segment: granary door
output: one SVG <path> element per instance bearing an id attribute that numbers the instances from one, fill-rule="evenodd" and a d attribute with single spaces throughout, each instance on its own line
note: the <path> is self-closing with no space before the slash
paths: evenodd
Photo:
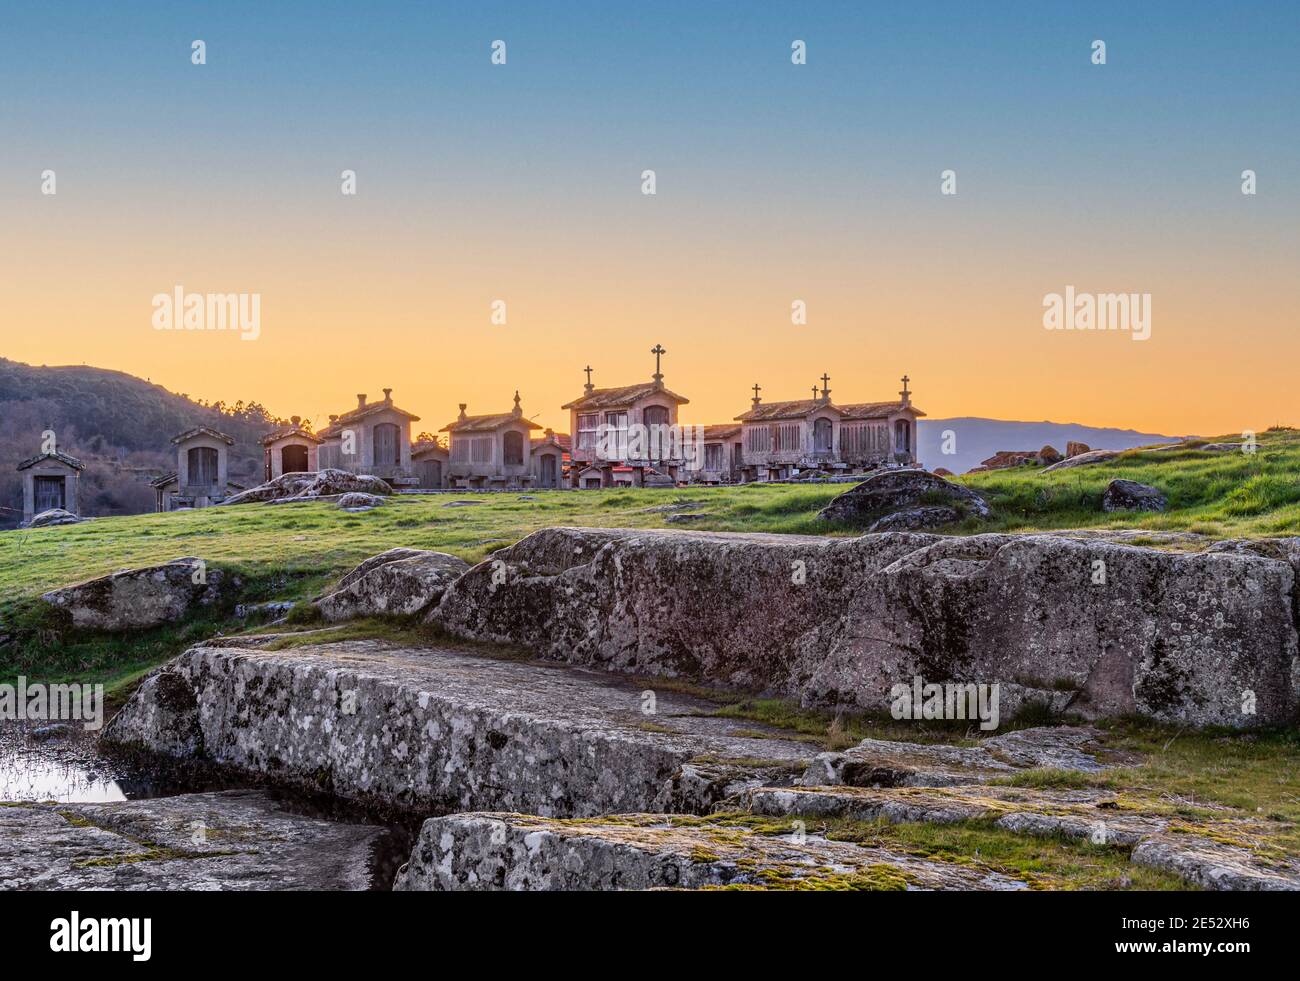
<path id="1" fill-rule="evenodd" d="M 282 473 L 295 473 L 308 472 L 308 447 L 298 444 L 283 446 L 282 453 Z"/>
<path id="2" fill-rule="evenodd" d="M 895 422 L 895 448 L 898 453 L 911 453 L 910 427 L 907 421 L 900 419 Z"/>
<path id="3" fill-rule="evenodd" d="M 643 419 L 648 431 L 648 458 L 653 462 L 660 462 L 670 458 L 672 447 L 671 434 L 668 430 L 670 415 L 669 410 L 662 406 L 649 406 L 644 410 Z"/>
<path id="4" fill-rule="evenodd" d="M 61 509 L 65 507 L 65 478 L 61 476 L 35 476 L 34 481 L 34 496 L 35 512 L 39 513 L 56 508 Z"/>
<path id="5" fill-rule="evenodd" d="M 814 445 L 814 451 L 818 453 L 830 453 L 833 449 L 833 425 L 830 419 L 821 418 L 816 420 L 813 427 Z"/>
<path id="6" fill-rule="evenodd" d="M 208 486 L 217 484 L 218 474 L 218 450 L 208 447 L 196 447 L 188 450 L 187 456 L 188 468 L 188 486 Z"/>
<path id="7" fill-rule="evenodd" d="M 376 424 L 373 430 L 374 450 L 373 459 L 375 466 L 395 466 L 401 463 L 401 452 L 398 426 L 391 424 Z"/>
<path id="8" fill-rule="evenodd" d="M 416 466 L 421 488 L 440 488 L 442 484 L 442 462 L 437 460 L 420 460 Z"/>
<path id="9" fill-rule="evenodd" d="M 548 453 L 541 457 L 541 487 L 553 488 L 557 486 L 556 455 Z"/>

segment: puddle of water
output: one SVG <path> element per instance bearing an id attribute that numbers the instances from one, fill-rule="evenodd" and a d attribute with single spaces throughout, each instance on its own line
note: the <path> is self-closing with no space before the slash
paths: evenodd
<path id="1" fill-rule="evenodd" d="M 95 736 L 78 725 L 61 726 L 51 732 L 40 724 L 0 721 L 0 802 L 51 801 L 70 803 L 93 803 L 173 796 L 178 794 L 246 787 L 248 783 L 207 774 L 187 779 L 142 769 L 138 763 L 99 754 Z M 356 807 L 330 797 L 294 793 L 272 788 L 263 788 L 287 813 L 339 822 L 384 824 L 385 831 L 374 844 L 370 858 L 371 889 L 390 890 L 396 870 L 409 856 L 418 824 L 391 823 L 359 811 Z"/>
<path id="2" fill-rule="evenodd" d="M 123 800 L 132 796 L 128 774 L 118 771 L 95 754 L 93 736 L 79 726 L 54 727 L 53 733 L 46 727 L 15 722 L 0 723 L 0 801 L 24 801 L 97 802 Z"/>
<path id="3" fill-rule="evenodd" d="M 38 757 L 20 755 L 13 759 L 0 760 L 0 799 L 11 801 L 104 802 L 126 800 L 126 793 L 116 780 L 87 772 L 72 764 L 63 764 Z"/>

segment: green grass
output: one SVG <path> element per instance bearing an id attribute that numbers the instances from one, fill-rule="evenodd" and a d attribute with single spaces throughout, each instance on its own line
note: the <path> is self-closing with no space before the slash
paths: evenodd
<path id="1" fill-rule="evenodd" d="M 799 830 L 836 841 L 850 842 L 987 872 L 997 872 L 1023 881 L 1033 890 L 1185 890 L 1193 888 L 1174 874 L 1133 865 L 1129 862 L 1130 849 L 1095 844 L 1063 836 L 1030 836 L 996 827 L 992 819 L 968 820 L 949 823 L 896 823 L 835 818 L 766 816 L 725 810 L 705 817 L 672 816 L 673 826 L 693 827 L 725 837 L 728 828 L 741 828 L 755 834 L 785 836 Z M 787 870 L 777 869 L 764 875 L 766 888 L 817 888 L 817 877 L 802 885 Z M 843 888 L 883 888 L 869 883 L 844 883 Z"/>
<path id="2" fill-rule="evenodd" d="M 243 628 L 228 616 L 121 638 L 76 636 L 55 628 L 34 600 L 45 590 L 113 572 L 193 554 L 244 579 L 241 600 L 285 599 L 301 601 L 312 597 L 361 560 L 396 545 L 444 550 L 473 562 L 539 528 L 560 525 L 670 529 L 665 513 L 646 510 L 670 502 L 695 502 L 707 517 L 688 526 L 692 529 L 842 536 L 860 533 L 862 529 L 819 521 L 817 511 L 849 485 L 753 485 L 669 490 L 536 491 L 528 501 L 515 494 L 398 496 L 369 513 L 347 514 L 324 502 L 226 507 L 185 512 L 99 519 L 73 526 L 0 532 L 0 618 L 11 632 L 16 628 L 25 640 L 0 652 L 0 677 L 29 672 L 31 677 L 117 680 L 137 674 L 206 634 Z M 1194 448 L 1171 451 L 1129 451 L 1109 463 L 1042 474 L 1032 467 L 959 477 L 986 498 L 994 512 L 990 521 L 964 520 L 953 533 L 1081 528 L 1131 528 L 1155 531 L 1194 531 L 1214 537 L 1259 537 L 1300 533 L 1300 431 L 1276 428 L 1260 435 L 1258 453 L 1210 453 Z M 1167 493 L 1171 510 L 1162 514 L 1104 514 L 1099 508 L 1105 484 L 1117 476 L 1153 484 Z M 445 507 L 457 498 L 482 502 L 472 507 Z"/>
<path id="3" fill-rule="evenodd" d="M 689 527 L 710 530 L 848 535 L 862 530 L 820 521 L 815 513 L 847 485 L 754 485 L 667 490 L 537 491 L 527 501 L 514 494 L 464 495 L 481 503 L 473 507 L 445 508 L 457 495 L 399 496 L 373 512 L 347 515 L 328 503 L 257 505 L 102 519 L 71 526 L 0 533 L 0 608 L 53 587 L 113 571 L 193 554 L 273 586 L 268 593 L 292 598 L 306 596 L 365 557 L 396 545 L 440 549 L 472 561 L 539 528 L 557 525 L 669 528 L 664 515 L 644 509 L 676 501 L 696 501 L 708 517 Z M 1300 430 L 1279 429 L 1260 434 L 1258 453 L 1208 453 L 1202 450 L 1130 451 L 1108 463 L 1042 474 L 1033 467 L 983 473 L 957 478 L 987 498 L 994 512 L 991 521 L 966 520 L 958 532 L 1079 528 L 1128 528 L 1199 531 L 1215 537 L 1259 537 L 1300 533 Z M 1105 485 L 1116 476 L 1153 484 L 1167 493 L 1171 509 L 1163 514 L 1104 514 L 1099 508 Z"/>
<path id="4" fill-rule="evenodd" d="M 1000 829 L 990 821 L 963 821 L 950 824 L 881 824 L 869 828 L 868 836 L 857 840 L 896 849 L 921 857 L 999 872 L 1026 881 L 1032 889 L 1059 890 L 1187 890 L 1192 887 L 1173 874 L 1130 864 L 1129 850 L 1061 837 L 1037 838 Z M 830 830 L 829 837 L 848 837 L 852 832 Z"/>
<path id="5" fill-rule="evenodd" d="M 1265 820 L 1272 828 L 1265 838 L 1252 842 L 1250 847 L 1300 859 L 1300 732 L 1292 729 L 1237 731 L 1222 729 L 1188 730 L 1135 718 L 1102 722 L 1104 749 L 1119 761 L 1139 761 L 1096 773 L 1046 769 L 1028 770 L 993 783 L 1033 789 L 1099 789 L 1115 791 L 1150 811 L 1153 800 L 1169 813 L 1187 818 L 1196 833 L 1205 833 L 1204 819 L 1236 811 L 1238 816 Z M 834 713 L 802 708 L 787 700 L 753 698 L 722 705 L 712 714 L 724 718 L 760 721 L 828 749 L 840 749 L 866 739 L 974 746 L 986 735 L 968 723 L 896 721 L 888 717 Z M 916 844 L 954 842 L 973 835 L 957 851 L 979 838 L 987 839 L 986 849 L 998 843 L 1026 859 L 1077 854 L 1101 858 L 1106 854 L 1083 845 L 1032 845 L 982 822 L 962 822 L 963 831 L 922 824 L 888 832 Z M 1090 878 L 1081 870 L 1058 869 L 1056 873 L 1073 882 Z M 1045 724 L 1047 720 L 1025 718 L 1000 727 L 998 735 L 1025 723 Z M 1118 867 L 1107 858 L 1094 868 L 1109 878 Z M 1158 879 L 1133 870 L 1124 874 L 1155 886 Z M 1106 887 L 1094 882 L 1088 888 Z"/>
<path id="6" fill-rule="evenodd" d="M 855 745 L 867 738 L 911 742 L 923 744 L 976 745 L 980 738 L 990 734 L 980 730 L 978 720 L 897 720 L 884 713 L 866 713 L 804 708 L 787 699 L 754 697 L 740 699 L 721 697 L 716 692 L 706 696 L 723 704 L 711 713 L 715 717 L 760 722 L 781 730 L 791 738 L 817 744 L 827 750 L 836 750 Z M 1040 706 L 1032 705 L 1010 719 L 1003 719 L 996 732 L 1000 734 L 1037 725 L 1059 724 L 1062 720 Z"/>
<path id="7" fill-rule="evenodd" d="M 1130 450 L 1108 463 L 1070 468 L 1043 475 L 1037 468 L 1026 467 L 968 475 L 959 479 L 986 498 L 995 513 L 989 522 L 966 521 L 960 530 L 1023 531 L 1069 528 L 1127 528 L 1157 531 L 1190 531 L 1216 538 L 1292 535 L 1300 533 L 1300 430 L 1279 427 L 1257 435 L 1258 451 L 1213 453 L 1194 448 L 1174 450 Z M 1168 511 L 1157 514 L 1106 514 L 1099 509 L 1106 484 L 1119 477 L 1158 487 L 1168 497 Z M 1240 435 L 1220 437 L 1210 442 L 1241 442 Z"/>

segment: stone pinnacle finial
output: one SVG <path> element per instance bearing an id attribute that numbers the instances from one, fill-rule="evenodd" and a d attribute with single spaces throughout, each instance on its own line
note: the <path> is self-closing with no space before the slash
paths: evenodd
<path id="1" fill-rule="evenodd" d="M 514 407 L 512 411 L 515 416 L 519 416 L 522 412 L 521 407 L 521 400 L 519 391 L 517 389 L 514 396 Z"/>
<path id="2" fill-rule="evenodd" d="M 459 421 L 464 421 L 467 417 L 466 411 L 467 407 L 467 403 L 459 403 Z"/>

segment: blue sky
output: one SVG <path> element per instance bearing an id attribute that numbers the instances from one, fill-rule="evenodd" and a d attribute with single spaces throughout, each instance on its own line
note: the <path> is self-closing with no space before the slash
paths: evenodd
<path id="1" fill-rule="evenodd" d="M 291 345 L 362 319 L 377 337 L 466 351 L 474 402 L 507 398 L 525 364 L 571 372 L 592 357 L 592 333 L 602 331 L 610 368 L 626 374 L 657 339 L 703 363 L 730 358 L 737 393 L 759 378 L 795 392 L 858 343 L 874 358 L 848 370 L 854 397 L 869 401 L 908 369 L 946 414 L 1013 412 L 969 372 L 973 332 L 988 336 L 1011 365 L 1057 356 L 1032 326 L 1043 292 L 1073 282 L 1158 291 L 1162 321 L 1148 350 L 1067 355 L 1080 377 L 1025 389 L 1023 415 L 1190 431 L 1237 424 L 1238 405 L 1259 393 L 1259 354 L 1298 332 L 1289 296 L 1300 255 L 1300 3 L 1121 3 L 98 3 L 10 4 L 0 36 L 0 258 L 0 297 L 19 310 L 40 301 L 63 329 L 41 339 L 7 338 L 7 355 L 39 361 L 105 361 L 209 398 L 251 394 L 284 411 L 325 411 L 273 393 L 219 390 L 232 373 L 252 387 L 279 376 Z M 227 374 L 198 377 L 136 335 L 139 297 L 216 275 L 264 291 L 281 324 L 256 351 L 211 353 Z M 1099 376 L 1127 375 L 1128 391 L 1168 364 L 1217 394 L 1215 404 L 1193 414 L 1182 395 L 1161 394 L 1168 406 L 1095 410 L 1088 400 Z M 794 295 L 825 315 L 823 344 L 785 350 L 779 320 Z M 490 296 L 520 296 L 520 331 L 482 339 L 475 319 Z M 33 192 L 45 167 L 60 173 L 57 206 Z M 337 196 L 341 168 L 357 170 L 362 194 L 351 203 Z M 1260 199 L 1243 203 L 1237 174 L 1250 167 L 1259 173 Z M 659 176 L 654 209 L 635 190 L 645 167 Z M 941 169 L 958 171 L 957 199 L 936 193 Z M 808 65 L 790 65 L 791 40 L 807 41 Z M 490 66 L 489 44 L 506 40 L 508 65 Z M 189 64 L 192 39 L 207 42 L 207 65 Z M 1106 41 L 1107 65 L 1090 64 L 1090 44 Z M 703 403 L 710 417 L 730 414 L 722 397 Z M 79 306 L 68 279 L 94 297 Z M 771 350 L 737 354 L 752 339 Z M 1224 356 L 1223 329 L 1240 344 Z M 544 404 L 566 400 L 558 382 Z"/>

